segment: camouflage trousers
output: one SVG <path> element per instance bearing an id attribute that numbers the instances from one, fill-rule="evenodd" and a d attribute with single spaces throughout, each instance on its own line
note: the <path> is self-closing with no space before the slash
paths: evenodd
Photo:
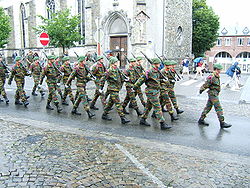
<path id="1" fill-rule="evenodd" d="M 100 94 L 99 87 L 101 90 L 101 86 L 97 83 L 95 83 L 96 87 L 95 93 L 93 98 L 91 102 L 91 106 L 94 106 L 95 105 L 98 98 L 100 97 L 103 107 L 107 106 L 106 105 L 106 101 L 105 94 L 101 93 Z"/>
<path id="2" fill-rule="evenodd" d="M 55 82 L 47 82 L 48 90 L 49 92 L 47 101 L 49 104 L 52 100 L 55 105 L 59 103 L 57 93 L 57 83 Z"/>
<path id="3" fill-rule="evenodd" d="M 169 91 L 167 90 L 161 90 L 160 95 L 160 103 L 162 107 L 166 106 L 167 110 L 169 113 L 169 114 L 173 114 L 174 112 L 172 106 L 171 100 L 169 96 Z"/>
<path id="4" fill-rule="evenodd" d="M 73 107 L 73 108 L 77 109 L 79 105 L 81 101 L 83 105 L 83 106 L 85 110 L 85 111 L 89 111 L 88 96 L 87 98 L 86 88 L 83 86 L 77 86 L 77 91 L 78 95 Z"/>
<path id="5" fill-rule="evenodd" d="M 160 94 L 160 90 L 150 89 L 146 88 L 145 92 L 147 97 L 147 102 L 142 116 L 141 116 L 142 118 L 147 119 L 150 111 L 151 111 L 152 107 L 153 108 L 155 112 L 157 120 L 160 122 L 164 122 L 165 120 L 163 116 L 163 115 L 159 99 Z"/>
<path id="6" fill-rule="evenodd" d="M 65 100 L 66 100 L 67 96 L 69 96 L 69 97 L 73 104 L 74 104 L 75 99 L 72 91 L 71 87 L 69 87 L 65 85 L 68 79 L 68 77 L 67 77 L 63 79 L 64 87 L 64 91 L 62 99 Z"/>
<path id="7" fill-rule="evenodd" d="M 175 93 L 174 88 L 170 88 L 168 94 L 175 109 L 177 109 L 178 108 L 177 101 Z"/>
<path id="8" fill-rule="evenodd" d="M 0 77 L 0 96 L 1 94 L 4 98 L 8 96 L 7 95 L 4 87 L 6 78 L 4 77 Z"/>
<path id="9" fill-rule="evenodd" d="M 135 92 L 133 92 L 132 88 L 128 86 L 126 86 L 127 93 L 123 103 L 122 105 L 123 109 L 124 107 L 125 109 L 129 102 L 130 102 L 133 108 L 134 109 L 138 109 L 137 101 L 136 100 L 135 96 Z"/>
<path id="10" fill-rule="evenodd" d="M 24 90 L 24 86 L 25 82 L 23 77 L 23 79 L 18 78 L 16 79 L 15 80 L 17 88 L 15 96 L 16 101 L 17 100 L 21 99 L 22 102 L 25 102 L 27 100 L 26 97 L 26 92 Z"/>
<path id="11" fill-rule="evenodd" d="M 34 84 L 32 91 L 33 92 L 35 92 L 39 84 L 40 80 L 40 75 L 33 74 L 33 78 Z"/>
<path id="12" fill-rule="evenodd" d="M 220 122 L 224 122 L 224 119 L 223 110 L 219 101 L 219 97 L 218 96 L 208 95 L 209 98 L 208 99 L 206 106 L 203 111 L 200 118 L 202 120 L 204 120 L 214 105 L 215 110 L 217 114 L 217 116 Z"/>
<path id="13" fill-rule="evenodd" d="M 135 90 L 135 98 L 138 94 L 138 96 L 140 100 L 142 105 L 145 106 L 146 104 L 146 102 L 145 102 L 141 88 L 139 88 Z"/>
<path id="14" fill-rule="evenodd" d="M 107 92 L 110 94 L 109 100 L 107 104 L 104 109 L 104 114 L 108 114 L 111 109 L 115 103 L 116 109 L 120 117 L 124 117 L 125 116 L 123 112 L 123 108 L 120 101 L 119 95 L 119 91 L 108 90 Z"/>

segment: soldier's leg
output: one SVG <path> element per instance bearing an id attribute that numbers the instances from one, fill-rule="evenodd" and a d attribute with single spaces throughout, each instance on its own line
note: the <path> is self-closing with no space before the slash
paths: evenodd
<path id="1" fill-rule="evenodd" d="M 180 114 L 184 112 L 184 111 L 179 109 L 177 102 L 177 101 L 175 93 L 174 88 L 172 88 L 170 89 L 168 94 L 175 109 L 178 115 L 179 114 Z"/>
<path id="2" fill-rule="evenodd" d="M 212 108 L 213 104 L 210 98 L 210 96 L 209 96 L 206 106 L 203 111 L 199 119 L 198 123 L 202 125 L 210 125 L 203 120 L 205 119 L 207 115 L 210 111 Z"/>
<path id="3" fill-rule="evenodd" d="M 6 104 L 9 104 L 9 99 L 7 98 L 7 94 L 4 87 L 5 83 L 5 78 L 4 77 L 0 77 L 0 95 L 2 95 L 5 100 Z"/>
<path id="4" fill-rule="evenodd" d="M 90 112 L 90 108 L 88 103 L 88 99 L 85 87 L 79 87 L 79 99 L 80 97 L 85 111 L 87 112 L 89 118 L 91 118 L 96 115 Z"/>
<path id="5" fill-rule="evenodd" d="M 160 103 L 163 109 L 164 106 L 166 106 L 168 112 L 171 118 L 171 121 L 178 120 L 179 118 L 175 116 L 174 117 L 174 112 L 173 110 L 171 101 L 169 96 L 168 95 L 168 91 L 164 90 L 165 91 L 161 91 L 160 98 Z"/>
<path id="6" fill-rule="evenodd" d="M 136 90 L 136 92 L 138 95 L 142 105 L 145 106 L 146 102 L 145 102 L 143 94 L 141 88 L 140 88 Z"/>
<path id="7" fill-rule="evenodd" d="M 210 99 L 214 107 L 217 114 L 217 116 L 220 122 L 224 122 L 224 119 L 223 110 L 220 103 L 219 98 L 218 96 L 210 96 Z"/>
<path id="8" fill-rule="evenodd" d="M 132 89 L 130 87 L 126 87 L 126 92 L 127 90 L 126 96 L 122 104 L 122 107 L 125 109 L 130 101 L 131 99 L 131 95 Z M 131 104 L 132 106 L 133 108 L 133 104 Z"/>

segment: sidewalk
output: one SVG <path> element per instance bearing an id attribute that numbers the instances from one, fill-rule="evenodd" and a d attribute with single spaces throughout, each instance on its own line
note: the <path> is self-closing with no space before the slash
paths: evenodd
<path id="1" fill-rule="evenodd" d="M 129 137 L 118 136 L 114 134 L 61 126 L 56 124 L 27 119 L 19 119 L 5 115 L 0 115 L 0 125 L 1 129 L 0 134 L 0 187 L 169 187 L 249 187 L 250 161 L 249 157 L 245 157 L 226 153 L 203 150 L 161 142 L 153 140 L 148 140 Z"/>

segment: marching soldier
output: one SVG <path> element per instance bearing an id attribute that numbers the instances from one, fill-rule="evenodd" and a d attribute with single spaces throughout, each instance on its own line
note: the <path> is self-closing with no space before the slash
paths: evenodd
<path id="1" fill-rule="evenodd" d="M 67 83 L 65 84 L 69 87 L 70 86 L 73 79 L 76 78 L 77 78 L 77 80 L 76 84 L 77 88 L 78 96 L 74 104 L 73 109 L 71 112 L 72 114 L 81 115 L 81 113 L 77 112 L 77 109 L 81 101 L 83 105 L 85 110 L 87 113 L 89 118 L 92 118 L 96 115 L 90 112 L 90 108 L 88 102 L 86 91 L 86 86 L 87 82 L 91 80 L 90 76 L 88 75 L 89 73 L 85 64 L 85 56 L 81 56 L 77 58 L 79 63 L 78 65 L 73 71 L 69 77 Z"/>
<path id="2" fill-rule="evenodd" d="M 163 115 L 159 99 L 160 95 L 160 91 L 161 87 L 160 80 L 163 79 L 159 71 L 160 61 L 158 58 L 154 58 L 153 60 L 152 58 L 152 66 L 150 70 L 146 71 L 146 74 L 141 76 L 139 80 L 137 80 L 136 84 L 135 82 L 134 89 L 138 89 L 143 83 L 145 83 L 147 87 L 146 87 L 145 91 L 147 98 L 147 102 L 144 111 L 143 115 L 141 117 L 140 123 L 141 125 L 150 126 L 150 125 L 146 120 L 148 117 L 148 115 L 152 108 L 153 106 L 157 120 L 160 122 L 160 126 L 162 130 L 168 129 L 172 128 L 172 127 L 166 124 Z"/>
<path id="3" fill-rule="evenodd" d="M 220 104 L 219 98 L 219 94 L 221 90 L 220 83 L 220 73 L 223 68 L 222 65 L 218 64 L 214 64 L 213 69 L 214 67 L 214 72 L 209 76 L 207 77 L 206 81 L 201 87 L 199 92 L 200 94 L 207 89 L 208 89 L 208 100 L 206 106 L 203 111 L 200 118 L 199 118 L 198 122 L 200 125 L 204 125 L 208 126 L 209 124 L 206 122 L 204 120 L 214 105 L 214 107 L 216 112 L 220 123 L 220 127 L 223 128 L 228 128 L 232 126 L 232 125 L 225 123 L 224 119 L 223 110 Z"/>
<path id="4" fill-rule="evenodd" d="M 65 87 L 63 96 L 62 100 L 62 104 L 64 105 L 68 105 L 68 103 L 66 101 L 67 96 L 69 95 L 71 101 L 74 106 L 74 104 L 75 100 L 73 95 L 71 87 L 66 86 L 66 84 L 71 73 L 72 73 L 73 69 L 71 67 L 70 63 L 69 59 L 70 60 L 69 56 L 64 56 L 66 57 L 63 57 L 62 61 L 64 62 L 62 66 L 61 65 L 60 70 L 63 74 L 63 81 L 64 87 Z"/>
<path id="5" fill-rule="evenodd" d="M 175 79 L 176 73 L 174 69 L 177 64 L 176 62 L 172 61 L 172 63 L 169 63 L 165 69 L 167 77 L 168 77 L 170 85 L 169 89 L 169 93 L 168 94 L 175 109 L 178 115 L 179 114 L 180 114 L 184 112 L 183 110 L 180 110 L 178 106 L 176 97 L 174 89 L 175 83 Z M 163 110 L 165 113 L 164 107 Z"/>
<path id="6" fill-rule="evenodd" d="M 55 109 L 50 105 L 50 104 L 52 100 L 57 109 L 58 114 L 59 113 L 63 110 L 62 109 L 59 105 L 59 103 L 57 93 L 57 86 L 58 72 L 53 64 L 55 60 L 55 56 L 50 55 L 50 56 L 46 57 L 48 58 L 48 64 L 44 67 L 42 72 L 40 81 L 40 85 L 42 85 L 44 77 L 46 76 L 47 77 L 46 82 L 47 83 L 49 92 L 47 102 L 46 109 L 53 110 Z"/>
<path id="7" fill-rule="evenodd" d="M 8 83 L 10 86 L 12 81 L 14 77 L 14 79 L 16 83 L 17 88 L 15 96 L 15 103 L 16 105 L 20 105 L 24 104 L 24 105 L 26 108 L 29 104 L 28 100 L 29 96 L 26 96 L 26 92 L 24 91 L 25 77 L 30 75 L 28 71 L 21 62 L 22 62 L 22 58 L 20 56 L 16 56 L 15 61 L 16 62 L 11 71 L 11 73 L 10 77 L 8 81 Z M 22 104 L 20 101 L 21 98 Z"/>
<path id="8" fill-rule="evenodd" d="M 136 66 L 136 60 L 135 58 L 131 58 L 129 61 L 130 64 L 129 65 L 128 69 L 126 71 L 126 76 L 130 77 L 129 78 L 129 82 L 126 82 L 126 88 L 127 92 L 126 96 L 122 105 L 123 109 L 123 112 L 126 114 L 130 114 L 126 111 L 126 107 L 130 101 L 132 108 L 136 111 L 138 116 L 142 115 L 142 114 L 139 109 L 136 101 L 135 94 L 136 93 L 133 89 L 134 85 L 138 79 L 138 73 L 135 66 Z"/>
<path id="9" fill-rule="evenodd" d="M 6 104 L 10 103 L 9 102 L 9 98 L 8 100 L 7 95 L 4 87 L 6 79 L 6 75 L 9 73 L 8 68 L 4 63 L 3 60 L 2 56 L 0 54 L 0 95 L 2 95 L 5 100 Z M 2 102 L 2 99 L 0 99 L 0 102 Z"/>
<path id="10" fill-rule="evenodd" d="M 122 105 L 121 105 L 119 97 L 119 92 L 121 89 L 124 81 L 128 81 L 123 73 L 119 70 L 118 66 L 119 60 L 115 57 L 111 57 L 109 60 L 110 64 L 110 68 L 107 71 L 106 76 L 102 79 L 106 79 L 108 84 L 107 90 L 110 94 L 109 100 L 107 104 L 104 109 L 104 113 L 102 115 L 102 119 L 110 121 L 113 119 L 108 116 L 109 112 L 114 104 L 115 104 L 117 111 L 121 119 L 121 123 L 124 124 L 131 122 L 129 121 L 131 120 L 127 120 L 123 111 Z"/>
<path id="11" fill-rule="evenodd" d="M 33 63 L 34 59 L 33 60 L 34 56 L 33 53 L 30 49 L 29 51 L 26 58 L 27 66 L 29 68 L 31 67 L 29 66 Z"/>
<path id="12" fill-rule="evenodd" d="M 61 60 L 60 62 L 60 57 L 56 56 L 55 59 L 54 65 L 56 69 L 57 73 L 57 86 L 56 84 L 58 93 L 60 95 L 61 99 L 63 99 L 63 95 L 60 85 L 61 87 L 61 83 L 62 75 L 60 72 L 60 68 L 62 65 Z"/>
<path id="13" fill-rule="evenodd" d="M 99 109 L 95 106 L 97 99 L 100 97 L 104 108 L 106 104 L 106 102 L 104 96 L 104 94 L 99 91 L 102 91 L 105 83 L 105 82 L 106 81 L 101 78 L 105 77 L 106 70 L 107 70 L 103 62 L 104 62 L 103 56 L 98 56 L 97 59 L 97 63 L 93 65 L 92 69 L 92 73 L 96 78 L 95 82 L 96 88 L 95 92 L 94 97 L 91 102 L 90 107 L 90 108 L 94 110 L 98 110 Z"/>
<path id="14" fill-rule="evenodd" d="M 38 91 L 39 89 L 42 97 L 44 96 L 44 93 L 40 87 L 37 86 L 39 85 L 42 69 L 42 68 L 39 61 L 39 57 L 37 56 L 34 57 L 34 61 L 30 66 L 30 71 L 31 71 L 34 82 L 34 85 L 32 90 L 32 94 L 33 96 L 37 96 L 36 89 L 37 91 L 37 87 L 38 89 Z"/>

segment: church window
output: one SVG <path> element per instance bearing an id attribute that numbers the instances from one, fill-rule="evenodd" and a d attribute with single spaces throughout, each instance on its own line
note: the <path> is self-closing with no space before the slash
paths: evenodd
<path id="1" fill-rule="evenodd" d="M 51 19 L 52 17 L 52 13 L 55 13 L 55 1 L 53 0 L 47 0 L 46 3 L 47 11 L 47 15 L 48 19 Z"/>

